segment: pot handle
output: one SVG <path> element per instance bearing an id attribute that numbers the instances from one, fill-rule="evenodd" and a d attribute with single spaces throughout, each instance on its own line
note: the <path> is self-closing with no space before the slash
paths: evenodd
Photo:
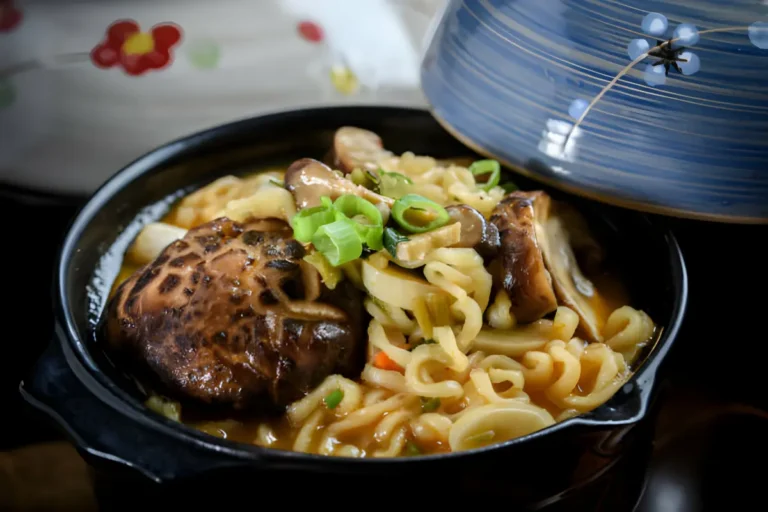
<path id="1" fill-rule="evenodd" d="M 654 406 L 658 400 L 660 392 L 655 383 L 656 379 L 655 367 L 640 379 L 624 384 L 606 403 L 581 417 L 582 423 L 589 424 L 620 426 L 636 424 L 643 419 Z"/>
<path id="2" fill-rule="evenodd" d="M 241 465 L 246 462 L 217 450 L 210 450 L 194 440 L 187 441 L 165 434 L 158 428 L 128 416 L 90 391 L 69 364 L 65 352 L 58 340 L 54 339 L 35 364 L 29 378 L 20 383 L 19 390 L 25 400 L 31 405 L 49 416 L 63 428 L 80 451 L 85 457 L 130 468 L 137 471 L 157 483 L 161 483 L 198 475 L 211 470 Z"/>

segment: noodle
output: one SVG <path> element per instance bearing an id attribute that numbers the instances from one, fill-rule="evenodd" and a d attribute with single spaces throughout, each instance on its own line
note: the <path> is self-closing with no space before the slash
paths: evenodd
<path id="1" fill-rule="evenodd" d="M 399 262 L 384 250 L 342 265 L 336 274 L 365 291 L 364 308 L 371 317 L 367 326 L 368 358 L 358 381 L 339 375 L 329 375 L 317 387 L 289 406 L 281 420 L 259 420 L 250 440 L 257 445 L 286 448 L 301 452 L 350 457 L 397 457 L 417 444 L 421 452 L 432 453 L 466 450 L 523 436 L 598 407 L 610 398 L 629 378 L 631 365 L 640 349 L 652 339 L 657 329 L 648 314 L 624 304 L 612 310 L 600 333 L 604 342 L 588 343 L 582 335 L 579 312 L 560 301 L 553 315 L 523 325 L 512 314 L 513 302 L 503 286 L 498 285 L 483 256 L 472 247 L 442 247 L 415 254 L 413 261 Z M 283 179 L 282 170 L 246 178 L 224 177 L 184 198 L 162 224 L 149 225 L 133 252 L 145 263 L 152 260 L 163 246 L 191 228 L 223 215 L 241 222 L 251 217 L 289 220 L 297 213 L 292 194 L 274 181 Z M 409 191 L 444 205 L 467 204 L 488 219 L 505 194 L 499 186 L 484 191 L 467 168 L 456 165 L 439 165 L 435 159 L 407 152 L 399 156 L 386 156 L 377 163 L 383 171 L 400 173 L 410 180 Z M 390 366 L 377 366 L 375 360 L 383 352 Z M 333 406 L 326 399 L 334 392 L 339 398 Z M 389 209 L 381 203 L 376 206 L 389 218 Z"/>

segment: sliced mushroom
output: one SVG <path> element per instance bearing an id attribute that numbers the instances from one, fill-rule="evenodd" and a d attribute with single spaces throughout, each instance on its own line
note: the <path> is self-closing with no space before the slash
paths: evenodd
<path id="1" fill-rule="evenodd" d="M 469 206 L 461 204 L 446 207 L 449 216 L 461 225 L 461 237 L 459 243 L 454 245 L 454 247 L 474 248 L 483 258 L 494 258 L 498 253 L 500 242 L 499 231 L 493 223 L 488 222 L 480 212 Z"/>
<path id="2" fill-rule="evenodd" d="M 512 302 L 511 311 L 520 322 L 528 322 L 540 318 L 553 310 L 558 303 L 549 301 L 556 297 L 564 305 L 572 309 L 579 315 L 581 328 L 588 341 L 602 342 L 601 332 L 606 320 L 601 298 L 591 281 L 584 276 L 575 257 L 567 222 L 559 215 L 560 211 L 571 212 L 560 203 L 553 206 L 550 197 L 544 192 L 518 192 L 510 193 L 497 207 L 491 219 L 499 229 L 501 237 L 501 263 L 502 283 Z"/>
<path id="3" fill-rule="evenodd" d="M 567 233 L 568 233 L 569 243 L 581 268 L 590 273 L 598 273 L 601 269 L 605 256 L 604 250 L 591 231 L 586 220 L 578 210 L 568 203 L 558 202 L 554 207 L 554 213 L 560 218 Z"/>
<path id="4" fill-rule="evenodd" d="M 552 277 L 556 294 L 562 303 L 575 311 L 580 316 L 580 326 L 588 340 L 594 342 L 602 342 L 603 338 L 601 333 L 607 319 L 604 315 L 606 309 L 600 306 L 602 300 L 592 282 L 584 276 L 578 264 L 570 243 L 570 235 L 562 218 L 554 214 L 537 226 L 537 234 L 544 258 Z"/>
<path id="5" fill-rule="evenodd" d="M 285 186 L 294 196 L 297 210 L 321 205 L 321 197 L 327 196 L 334 200 L 343 194 L 355 194 L 377 205 L 381 203 L 389 207 L 394 203 L 393 199 L 377 194 L 335 173 L 326 165 L 319 161 L 309 158 L 304 158 L 294 162 L 287 170 L 284 177 Z"/>
<path id="6" fill-rule="evenodd" d="M 335 167 L 347 173 L 351 172 L 356 168 L 361 168 L 365 170 L 378 170 L 378 163 L 381 159 L 390 157 L 393 153 L 383 148 L 382 140 L 376 133 L 356 127 L 345 126 L 338 129 L 335 133 L 333 146 L 334 156 L 333 162 Z"/>
<path id="7" fill-rule="evenodd" d="M 510 311 L 520 323 L 528 323 L 539 319 L 556 309 L 558 305 L 550 275 L 546 268 L 543 255 L 538 241 L 536 225 L 539 219 L 546 219 L 550 206 L 550 197 L 542 192 L 514 192 L 503 199 L 495 209 L 490 220 L 498 229 L 501 243 L 500 254 L 499 278 L 511 302 Z"/>

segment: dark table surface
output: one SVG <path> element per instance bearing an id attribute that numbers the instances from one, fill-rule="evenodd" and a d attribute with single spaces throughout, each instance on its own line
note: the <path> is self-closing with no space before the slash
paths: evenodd
<path id="1" fill-rule="evenodd" d="M 690 299 L 686 320 L 677 343 L 670 354 L 667 367 L 667 393 L 658 421 L 658 430 L 644 495 L 636 510 L 643 512 L 753 509 L 763 495 L 768 455 L 768 340 L 763 322 L 768 320 L 764 296 L 768 283 L 765 244 L 768 227 L 718 224 L 669 219 L 685 253 L 690 279 Z M 11 492 L 20 511 L 23 504 L 57 503 L 61 509 L 69 502 L 73 510 L 88 510 L 94 506 L 85 465 L 62 439 L 60 432 L 24 404 L 16 391 L 19 383 L 49 341 L 52 328 L 50 290 L 55 254 L 69 222 L 78 207 L 78 201 L 60 203 L 37 197 L 23 197 L 16 191 L 0 188 L 0 211 L 6 220 L 6 244 L 2 249 L 6 303 L 3 316 L 5 327 L 4 351 L 0 361 L 0 397 L 4 403 L 5 435 L 0 437 L 0 495 Z M 34 491 L 45 484 L 47 492 Z"/>

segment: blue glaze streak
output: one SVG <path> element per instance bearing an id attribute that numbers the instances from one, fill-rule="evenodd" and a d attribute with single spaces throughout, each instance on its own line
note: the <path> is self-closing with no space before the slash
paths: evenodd
<path id="1" fill-rule="evenodd" d="M 541 0 L 452 0 L 427 52 L 422 69 L 422 87 L 437 117 L 478 148 L 568 189 L 635 207 L 701 217 L 768 220 L 768 53 L 761 46 L 768 46 L 768 25 L 755 24 L 758 8 L 723 11 L 723 3 L 703 2 L 696 9 L 667 2 L 639 0 L 616 2 Z M 682 74 L 672 69 L 666 77 L 663 66 L 650 66 L 656 59 L 649 56 L 622 78 L 592 109 L 567 148 L 562 146 L 563 137 L 603 87 L 634 58 L 644 53 L 635 39 L 655 45 L 660 25 L 643 21 L 652 12 L 668 20 L 662 37 L 684 36 L 686 43 L 699 39 L 680 52 Z M 726 24 L 744 26 L 741 31 L 708 35 L 700 32 Z"/>
<path id="2" fill-rule="evenodd" d="M 748 28 L 748 35 L 751 42 L 758 48 L 768 50 L 768 22 L 755 22 Z"/>

